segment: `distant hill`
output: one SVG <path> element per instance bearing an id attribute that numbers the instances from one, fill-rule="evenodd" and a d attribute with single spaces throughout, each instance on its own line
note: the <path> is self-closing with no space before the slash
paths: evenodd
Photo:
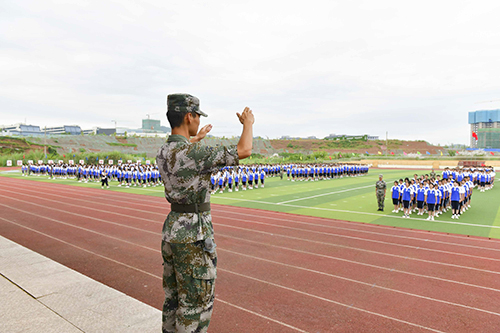
<path id="1" fill-rule="evenodd" d="M 397 154 L 401 154 L 405 152 L 409 154 L 418 152 L 425 154 L 427 151 L 431 154 L 437 154 L 445 150 L 443 147 L 431 145 L 425 141 L 414 141 L 388 140 L 386 145 L 386 140 L 371 140 L 367 141 L 355 140 L 350 141 L 346 140 L 340 141 L 320 139 L 300 139 L 296 140 L 269 140 L 275 150 L 283 150 L 292 153 L 306 151 L 325 151 L 329 153 L 340 152 L 363 153 L 376 154 L 380 151 L 381 153 L 390 152 Z"/>
<path id="2" fill-rule="evenodd" d="M 166 139 L 161 137 L 120 137 L 100 135 L 89 136 L 60 135 L 62 136 L 17 138 L 13 137 L 1 137 L 0 142 L 1 153 L 5 154 L 42 149 L 45 143 L 61 155 L 69 155 L 83 153 L 95 153 L 116 151 L 126 154 L 144 154 L 148 157 L 155 157 L 159 149 Z M 320 151 L 324 151 L 328 153 L 347 152 L 362 154 L 367 152 L 372 155 L 378 154 L 379 150 L 382 154 L 388 153 L 401 154 L 405 152 L 409 154 L 419 152 L 425 155 L 427 151 L 432 154 L 438 154 L 446 149 L 442 147 L 431 145 L 424 141 L 412 141 L 388 140 L 388 147 L 384 140 L 366 141 L 339 141 L 320 139 L 272 140 L 257 138 L 254 141 L 253 153 L 268 156 L 281 152 L 309 154 Z M 211 146 L 237 144 L 239 138 L 224 138 L 208 137 L 203 140 L 204 144 Z"/>

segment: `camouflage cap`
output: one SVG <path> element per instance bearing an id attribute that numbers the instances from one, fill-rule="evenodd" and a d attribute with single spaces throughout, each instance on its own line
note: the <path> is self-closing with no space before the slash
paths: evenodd
<path id="1" fill-rule="evenodd" d="M 202 116 L 207 117 L 208 115 L 201 111 L 199 108 L 200 103 L 198 98 L 193 96 L 189 94 L 171 94 L 167 96 L 167 112 L 195 112 Z"/>

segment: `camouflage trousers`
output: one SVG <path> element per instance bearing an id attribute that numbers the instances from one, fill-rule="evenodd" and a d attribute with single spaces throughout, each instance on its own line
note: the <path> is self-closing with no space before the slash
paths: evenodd
<path id="1" fill-rule="evenodd" d="M 378 193 L 376 194 L 377 198 L 378 208 L 381 209 L 385 208 L 384 207 L 385 194 L 383 193 Z"/>
<path id="2" fill-rule="evenodd" d="M 162 333 L 200 333 L 207 332 L 213 309 L 215 295 L 214 291 L 217 257 L 216 252 L 211 253 L 204 250 L 204 241 L 184 244 L 178 243 L 169 243 L 162 240 L 162 252 L 164 269 L 163 276 L 163 287 L 165 294 L 162 319 Z"/>

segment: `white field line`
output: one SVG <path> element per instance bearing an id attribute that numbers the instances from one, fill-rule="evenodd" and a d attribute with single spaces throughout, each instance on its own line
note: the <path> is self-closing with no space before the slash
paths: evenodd
<path id="1" fill-rule="evenodd" d="M 399 216 L 386 215 L 364 212 L 343 210 L 327 208 L 316 207 L 308 206 L 302 206 L 286 204 L 279 204 L 282 206 L 286 206 L 294 208 L 307 209 L 312 209 L 328 211 L 337 212 L 357 214 L 368 215 L 373 216 L 394 218 L 401 219 L 404 218 Z M 448 221 L 441 221 L 437 220 L 433 221 L 417 218 L 412 218 L 412 220 L 416 220 L 425 222 L 438 224 L 440 223 L 460 225 L 465 226 L 469 226 L 487 228 L 496 228 L 500 229 L 500 226 L 483 225 L 477 224 L 464 223 Z M 222 197 L 216 197 L 222 199 L 223 199 L 257 203 L 271 205 L 277 205 L 276 203 L 266 202 L 262 201 L 250 200 L 236 198 Z"/>
<path id="2" fill-rule="evenodd" d="M 231 208 L 237 209 L 240 207 L 226 206 L 228 209 L 224 209 L 224 213 L 231 213 L 239 215 L 249 216 L 270 219 L 280 221 L 285 221 L 289 223 L 312 225 L 321 227 L 345 230 L 384 236 L 387 237 L 391 237 L 409 239 L 420 241 L 431 242 L 442 244 L 460 246 L 480 249 L 487 250 L 500 251 L 500 249 L 491 248 L 448 242 L 405 236 L 390 234 L 386 234 L 380 233 L 357 229 L 345 228 L 328 225 L 296 221 L 293 220 L 252 214 L 243 213 L 238 211 L 231 211 Z M 124 209 L 132 210 L 152 214 L 159 214 L 163 216 L 167 213 L 159 213 L 128 207 L 121 207 Z M 95 206 L 95 201 L 79 199 L 72 197 L 71 199 L 92 203 Z M 124 201 L 122 200 L 107 198 L 105 199 L 108 200 L 122 203 Z M 48 194 L 53 196 L 62 197 L 68 200 L 68 197 L 55 194 Z M 143 206 L 152 207 L 158 210 L 158 206 L 144 204 Z M 95 197 L 91 195 L 85 195 L 77 192 L 79 196 L 88 197 Z M 313 217 L 299 215 L 302 217 L 307 218 L 318 219 Z M 375 225 L 365 224 L 364 225 L 376 227 Z M 429 235 L 426 231 L 424 235 Z M 270 214 L 275 212 L 269 211 Z M 29 190 L 27 192 L 35 192 Z M 343 221 L 335 221 L 338 223 Z M 20 193 L 18 192 L 10 192 L 13 193 Z M 148 200 L 149 204 L 152 201 Z M 411 230 L 415 232 L 417 230 Z"/>
<path id="3" fill-rule="evenodd" d="M 267 223 L 250 220 L 238 219 L 238 221 L 274 227 L 299 231 L 322 235 L 327 235 L 335 237 L 351 239 L 362 241 L 407 248 L 418 250 L 423 250 L 428 251 L 468 257 L 485 260 L 500 261 L 500 259 L 476 256 L 468 254 L 432 249 L 410 245 L 387 242 L 351 236 L 341 235 L 333 233 L 323 232 L 298 228 Z M 106 221 L 102 219 L 76 213 L 42 205 L 31 202 L 28 202 L 29 204 L 41 207 L 46 209 L 53 210 L 82 217 L 86 217 L 100 221 Z M 78 205 L 66 203 L 61 203 L 58 201 L 45 198 L 40 198 L 22 193 L 17 193 L 25 196 L 32 197 L 61 204 L 65 204 L 80 207 Z M 137 228 L 123 225 L 118 223 L 108 221 L 108 222 L 119 226 L 128 227 L 137 230 L 142 230 Z M 102 212 L 120 215 L 118 216 L 131 217 L 124 214 L 99 210 Z M 8 197 L 6 197 L 12 200 L 24 202 L 24 200 Z M 140 218 L 148 222 L 152 222 L 151 220 Z M 15 193 L 17 192 L 5 191 L 8 192 Z M 155 223 L 161 223 L 160 221 Z"/>
<path id="4" fill-rule="evenodd" d="M 496 251 L 500 252 L 500 249 L 491 248 L 479 246 L 464 244 L 450 242 L 440 241 L 432 239 L 427 239 L 407 236 L 377 232 L 365 230 L 348 228 L 330 225 L 314 223 L 297 221 L 286 219 L 259 215 L 243 213 L 237 211 L 233 211 L 229 210 L 224 210 L 224 214 L 230 213 L 240 215 L 263 218 L 271 220 L 281 221 L 298 224 L 336 229 L 350 231 L 354 231 L 359 233 L 363 233 L 375 235 L 379 236 L 390 237 L 420 241 L 454 246 L 471 248 L 483 250 L 489 250 Z M 228 207 L 235 208 L 235 206 L 225 206 Z M 425 232 L 425 235 L 428 235 L 428 232 Z"/>
<path id="5" fill-rule="evenodd" d="M 342 303 L 326 298 L 283 286 L 278 284 L 245 275 L 222 268 L 217 268 L 219 270 L 243 277 L 290 291 L 311 297 L 342 306 L 351 308 L 377 316 L 393 320 L 414 326 L 417 326 L 421 328 L 426 328 L 420 325 L 377 313 Z M 466 306 L 436 299 L 429 298 L 409 293 L 399 291 L 388 288 L 380 288 L 389 291 L 401 293 L 406 295 L 443 303 L 460 307 L 464 307 L 488 313 L 490 311 L 473 308 Z M 36 230 L 11 221 L 1 217 L 0 219 L 44 235 L 56 240 L 59 240 L 59 239 Z M 121 262 L 82 248 L 61 240 L 62 242 L 96 255 L 103 258 L 108 259 L 116 263 L 121 264 Z M 154 249 L 142 246 L 126 241 L 124 242 L 151 250 L 158 253 L 162 253 L 158 249 Z M 106 237 L 112 238 L 119 241 L 120 239 L 103 234 L 91 230 L 87 230 L 93 233 Z M 137 269 L 138 271 L 142 272 L 154 277 L 160 278 L 151 273 Z M 361 283 L 371 286 L 370 287 L 381 287 L 379 286 L 365 283 Z M 62 222 L 48 217 L 47 219 L 60 223 Z M 135 267 L 126 264 L 124 265 L 132 269 L 136 269 Z M 337 277 L 330 274 L 319 272 L 332 277 Z M 290 265 L 279 263 L 279 264 L 292 267 L 293 268 L 297 268 Z M 260 258 L 254 257 L 254 259 L 258 259 L 268 261 Z M 307 269 L 301 268 L 308 271 L 318 272 Z M 72 226 L 63 222 L 62 224 Z M 354 280 L 353 280 L 349 282 L 359 282 Z M 226 250 L 226 251 L 233 252 L 233 251 Z M 38 217 L 47 218 L 42 216 Z M 493 313 L 491 313 L 497 315 L 499 314 Z"/>
<path id="6" fill-rule="evenodd" d="M 404 271 L 393 268 L 390 268 L 366 263 L 354 261 L 347 259 L 318 253 L 301 250 L 282 246 L 250 240 L 249 239 L 232 236 L 219 232 L 218 232 L 216 237 L 223 237 L 261 245 L 304 254 L 335 260 L 368 267 L 393 272 L 419 277 L 423 278 L 436 280 L 448 283 L 452 283 L 496 292 L 500 292 L 500 289 L 493 288 L 477 285 L 467 283 L 443 278 Z"/>
<path id="7" fill-rule="evenodd" d="M 461 266 L 439 262 L 413 258 L 405 257 L 397 255 L 368 250 L 323 242 L 310 240 L 272 233 L 261 231 L 257 231 L 253 229 L 244 228 L 227 225 L 219 223 L 214 223 L 214 224 L 228 227 L 246 231 L 255 232 L 298 240 L 320 244 L 346 248 L 359 251 L 380 254 L 394 257 L 407 259 L 441 265 L 446 265 L 456 267 L 481 271 L 491 273 L 491 271 L 487 271 L 471 267 Z M 146 230 L 101 219 L 89 217 L 98 221 L 122 227 L 157 235 L 156 232 Z M 447 281 L 455 282 L 457 283 L 496 291 L 496 289 L 492 288 L 469 284 L 462 282 L 438 278 L 436 277 L 421 275 L 413 273 L 401 271 L 403 273 Z M 331 257 L 340 260 L 342 260 L 358 264 L 383 269 L 389 269 L 384 267 L 367 264 L 359 262 L 354 262 L 339 258 Z M 81 217 L 87 217 L 80 214 L 72 213 Z M 33 204 L 44 208 L 51 209 L 41 205 Z M 12 209 L 20 210 L 9 206 L 3 205 Z M 61 223 L 71 226 L 73 225 L 62 222 Z M 26 202 L 19 199 L 14 199 L 22 202 Z M 67 213 L 71 213 L 63 210 L 58 210 Z M 89 229 L 82 228 L 85 230 L 91 230 Z M 160 222 L 152 222 L 156 224 Z M 108 212 L 112 214 L 114 212 Z M 80 228 L 82 227 L 74 226 Z M 492 272 L 495 273 L 500 274 L 496 272 Z M 53 219 L 51 220 L 58 221 Z"/>
<path id="8" fill-rule="evenodd" d="M 370 185 L 366 186 L 354 188 L 343 190 L 332 192 L 316 195 L 308 197 L 301 198 L 285 201 L 277 203 L 275 204 L 279 205 L 291 202 L 306 200 L 319 197 L 324 196 L 346 192 L 353 191 L 366 188 L 373 187 L 375 186 L 373 185 Z"/>
<path id="9" fill-rule="evenodd" d="M 126 267 L 158 279 L 162 281 L 162 277 L 156 275 L 127 264 L 113 259 L 99 254 L 89 250 L 57 238 L 47 234 L 23 225 L 17 223 L 6 219 L 0 216 L 0 220 L 1 219 L 7 222 L 29 230 L 65 244 L 91 254 L 98 257 L 108 260 L 112 262 Z M 280 321 L 271 318 L 254 312 L 250 310 L 244 308 L 228 302 L 218 298 L 215 300 L 225 304 L 226 304 L 262 318 L 272 321 L 276 323 L 295 330 L 299 332 L 307 332 L 300 329 Z M 162 251 L 155 250 L 160 253 Z"/>
<path id="10" fill-rule="evenodd" d="M 284 206 L 288 206 L 298 208 L 307 208 L 318 209 L 322 210 L 343 212 L 356 214 L 369 215 L 381 217 L 400 218 L 403 217 L 388 215 L 383 215 L 372 213 L 353 211 L 331 209 L 315 207 L 299 206 L 289 205 L 283 204 Z M 472 224 L 463 223 L 448 221 L 431 221 L 424 219 L 415 219 L 430 223 L 445 223 L 461 225 L 466 225 L 490 228 L 500 228 L 499 226 L 495 226 Z M 251 202 L 270 205 L 276 205 L 276 203 L 272 203 L 263 201 L 250 200 L 237 198 L 221 197 L 214 197 L 216 198 L 241 201 L 247 202 Z M 369 227 L 378 229 L 388 227 L 386 226 L 381 226 L 373 224 L 365 223 L 362 225 Z M 121 192 L 116 193 L 115 191 L 106 191 L 106 193 L 109 197 L 110 193 L 113 197 L 119 196 Z M 159 191 L 158 190 L 139 188 L 142 190 L 146 190 L 161 193 L 163 193 L 163 189 Z M 441 235 L 454 238 L 461 238 L 460 236 L 456 236 L 451 234 L 452 235 Z M 408 232 L 415 232 L 424 233 L 424 231 L 416 230 L 408 230 Z M 315 217 L 304 215 L 299 215 L 305 218 L 309 218 L 313 219 L 317 217 Z M 484 242 L 489 240 L 485 239 L 473 239 L 476 241 Z M 150 202 L 152 201 L 147 199 L 140 200 L 136 198 L 137 201 Z M 82 193 L 77 190 L 70 189 L 73 193 Z M 52 185 L 60 185 L 44 182 L 41 184 Z M 241 208 L 245 209 L 245 207 L 238 207 L 228 206 L 226 207 Z M 271 213 L 279 214 L 280 212 L 267 211 Z M 83 187 L 85 189 L 91 189 L 93 188 Z M 337 223 L 341 223 L 343 221 L 337 221 Z M 350 222 L 343 222 L 348 224 Z M 404 228 L 402 230 L 406 231 Z M 10 180 L 10 178 L 6 178 Z M 70 191 L 69 189 L 66 190 Z"/>

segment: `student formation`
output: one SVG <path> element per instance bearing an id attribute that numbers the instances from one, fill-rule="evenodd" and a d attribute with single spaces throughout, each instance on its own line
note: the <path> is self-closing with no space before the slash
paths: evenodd
<path id="1" fill-rule="evenodd" d="M 265 165 L 250 165 L 234 167 L 225 167 L 216 172 L 211 175 L 212 194 L 223 193 L 227 188 L 229 192 L 258 188 L 264 186 L 266 176 L 275 177 L 279 176 L 282 180 L 285 173 L 288 180 L 293 181 L 314 181 L 331 179 L 345 177 L 361 176 L 366 174 L 370 168 L 366 165 L 356 164 L 278 164 L 274 165 L 270 164 Z"/>
<path id="2" fill-rule="evenodd" d="M 368 165 L 354 164 L 257 164 L 255 165 L 241 165 L 237 167 L 224 167 L 211 175 L 211 186 L 212 194 L 223 193 L 226 189 L 230 192 L 241 190 L 245 191 L 264 187 L 266 177 L 285 177 L 290 181 L 314 181 L 365 175 L 369 169 Z M 61 178 L 66 179 L 75 179 L 81 182 L 101 182 L 101 188 L 109 188 L 110 181 L 117 182 L 119 186 L 127 188 L 134 186 L 156 186 L 161 185 L 161 177 L 156 164 L 141 165 L 141 163 L 121 163 L 117 165 L 91 164 L 82 163 L 77 165 L 62 163 L 40 163 L 36 164 L 24 164 L 21 169 L 23 176 L 33 175 L 38 176 L 47 176 L 51 179 Z"/>
<path id="3" fill-rule="evenodd" d="M 59 178 L 66 179 L 75 179 L 81 182 L 101 182 L 101 188 L 109 188 L 109 181 L 112 180 L 118 182 L 118 186 L 122 186 L 128 188 L 132 186 L 143 186 L 143 187 L 160 185 L 161 178 L 157 165 L 142 165 L 139 163 L 121 163 L 117 165 L 82 164 L 76 165 L 62 163 L 56 164 L 48 164 L 41 163 L 37 164 L 24 164 L 21 169 L 23 176 L 35 175 L 36 176 L 47 176 L 51 179 Z"/>
<path id="4" fill-rule="evenodd" d="M 441 214 L 451 209 L 452 211 L 452 219 L 457 219 L 471 207 L 471 201 L 474 188 L 482 192 L 489 190 L 494 186 L 495 172 L 492 167 L 482 167 L 480 168 L 457 168 L 453 169 L 447 168 L 442 172 L 442 177 L 434 173 L 419 176 L 416 174 L 411 178 L 400 179 L 395 181 L 391 189 L 394 208 L 393 213 L 397 213 L 403 210 L 403 218 L 409 218 L 412 213 L 423 216 L 426 212 L 428 215 L 427 220 L 433 220 Z"/>

